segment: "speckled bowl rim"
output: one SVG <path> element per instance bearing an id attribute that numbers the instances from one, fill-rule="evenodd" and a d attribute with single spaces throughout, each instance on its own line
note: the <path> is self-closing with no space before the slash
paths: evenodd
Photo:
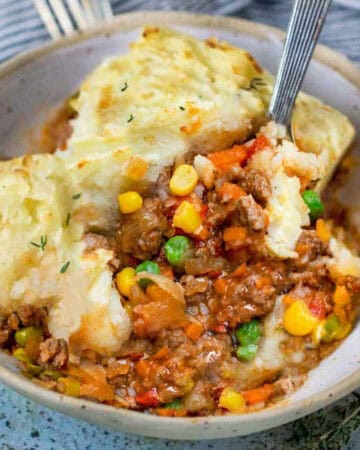
<path id="1" fill-rule="evenodd" d="M 180 439 L 205 439 L 216 436 L 216 430 L 220 437 L 242 435 L 257 431 L 261 431 L 281 425 L 301 417 L 327 405 L 348 394 L 360 386 L 360 369 L 342 381 L 308 399 L 299 400 L 292 403 L 284 401 L 274 406 L 258 412 L 241 415 L 214 416 L 191 418 L 167 418 L 114 407 L 82 399 L 68 397 L 41 387 L 0 364 L 0 382 L 15 390 L 19 393 L 43 405 L 91 422 L 101 423 L 110 427 L 157 437 L 174 437 Z M 0 65 L 0 78 L 11 73 L 31 61 L 41 57 L 57 49 L 67 47 L 87 39 L 108 34 L 122 30 L 129 30 L 148 24 L 159 26 L 186 25 L 201 27 L 212 27 L 243 33 L 266 40 L 284 40 L 286 34 L 277 28 L 236 18 L 172 12 L 139 11 L 117 16 L 110 22 L 59 41 L 49 43 L 33 50 L 28 51 Z M 343 76 L 360 90 L 360 69 L 343 55 L 322 45 L 318 45 L 315 52 L 315 59 Z M 133 427 L 129 424 L 140 422 L 143 430 L 137 426 Z"/>

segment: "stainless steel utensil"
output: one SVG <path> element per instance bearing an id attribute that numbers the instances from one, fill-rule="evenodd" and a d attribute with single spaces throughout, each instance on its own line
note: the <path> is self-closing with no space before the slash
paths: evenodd
<path id="1" fill-rule="evenodd" d="M 100 22 L 111 19 L 113 15 L 109 0 L 34 0 L 35 6 L 49 33 L 53 39 L 56 39 L 73 34 L 76 30 L 84 30 Z"/>
<path id="2" fill-rule="evenodd" d="M 273 120 L 281 124 L 289 125 L 294 104 L 304 78 L 322 27 L 326 17 L 331 1 L 332 0 L 295 0 L 288 28 L 284 49 L 279 67 L 272 97 L 269 108 L 269 114 Z"/>

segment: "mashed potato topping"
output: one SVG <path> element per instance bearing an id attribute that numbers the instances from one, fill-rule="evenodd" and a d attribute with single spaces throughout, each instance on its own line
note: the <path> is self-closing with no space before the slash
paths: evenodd
<path id="1" fill-rule="evenodd" d="M 112 252 L 104 249 L 86 252 L 83 239 L 84 227 L 76 216 L 81 210 L 85 211 L 86 200 L 76 177 L 72 180 L 72 173 L 60 158 L 50 155 L 40 155 L 21 158 L 0 164 L 1 189 L 0 196 L 0 214 L 1 218 L 0 239 L 1 243 L 0 254 L 1 279 L 0 302 L 3 313 L 10 312 L 23 303 L 50 307 L 49 329 L 54 337 L 68 339 L 75 332 L 82 328 L 82 322 L 89 316 L 106 315 L 105 320 L 93 325 L 91 334 L 82 333 L 76 345 L 97 349 L 106 352 L 115 352 L 130 333 L 130 321 L 121 304 L 118 292 L 112 285 L 112 274 L 107 264 L 113 256 Z"/>
<path id="2" fill-rule="evenodd" d="M 153 164 L 171 164 L 176 156 L 191 149 L 204 153 L 215 148 L 225 148 L 237 140 L 243 141 L 254 131 L 265 115 L 268 98 L 256 89 L 250 89 L 251 80 L 262 76 L 263 71 L 246 51 L 212 40 L 202 41 L 168 29 L 147 29 L 140 40 L 132 45 L 128 54 L 106 60 L 85 81 L 81 87 L 80 94 L 75 106 L 79 114 L 73 125 L 74 130 L 69 146 L 75 154 L 87 156 L 93 152 L 105 152 L 121 149 L 129 149 L 132 154 L 140 154 Z"/>

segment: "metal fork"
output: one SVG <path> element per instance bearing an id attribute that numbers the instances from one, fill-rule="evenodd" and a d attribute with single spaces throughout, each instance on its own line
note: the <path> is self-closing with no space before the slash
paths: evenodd
<path id="1" fill-rule="evenodd" d="M 76 30 L 84 30 L 94 25 L 99 22 L 110 20 L 113 16 L 111 5 L 109 0 L 33 0 L 40 16 L 52 38 L 56 39 L 73 34 Z"/>
<path id="2" fill-rule="evenodd" d="M 291 15 L 284 49 L 280 63 L 273 93 L 269 108 L 269 113 L 272 119 L 281 124 L 288 126 L 291 119 L 292 110 L 310 61 L 322 27 L 332 0 L 295 0 Z"/>

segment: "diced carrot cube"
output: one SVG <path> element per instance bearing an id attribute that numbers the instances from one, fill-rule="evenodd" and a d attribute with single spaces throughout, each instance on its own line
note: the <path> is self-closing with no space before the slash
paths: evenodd
<path id="1" fill-rule="evenodd" d="M 222 295 L 225 294 L 227 286 L 227 283 L 225 279 L 223 278 L 219 278 L 215 281 L 214 285 L 216 292 Z"/>
<path id="2" fill-rule="evenodd" d="M 225 242 L 232 241 L 242 241 L 246 239 L 248 233 L 245 227 L 229 227 L 224 230 L 223 235 L 223 239 Z"/>
<path id="3" fill-rule="evenodd" d="M 204 329 L 203 325 L 199 322 L 191 322 L 185 329 L 185 331 L 188 337 L 194 341 L 195 341 L 203 334 L 204 330 Z"/>

